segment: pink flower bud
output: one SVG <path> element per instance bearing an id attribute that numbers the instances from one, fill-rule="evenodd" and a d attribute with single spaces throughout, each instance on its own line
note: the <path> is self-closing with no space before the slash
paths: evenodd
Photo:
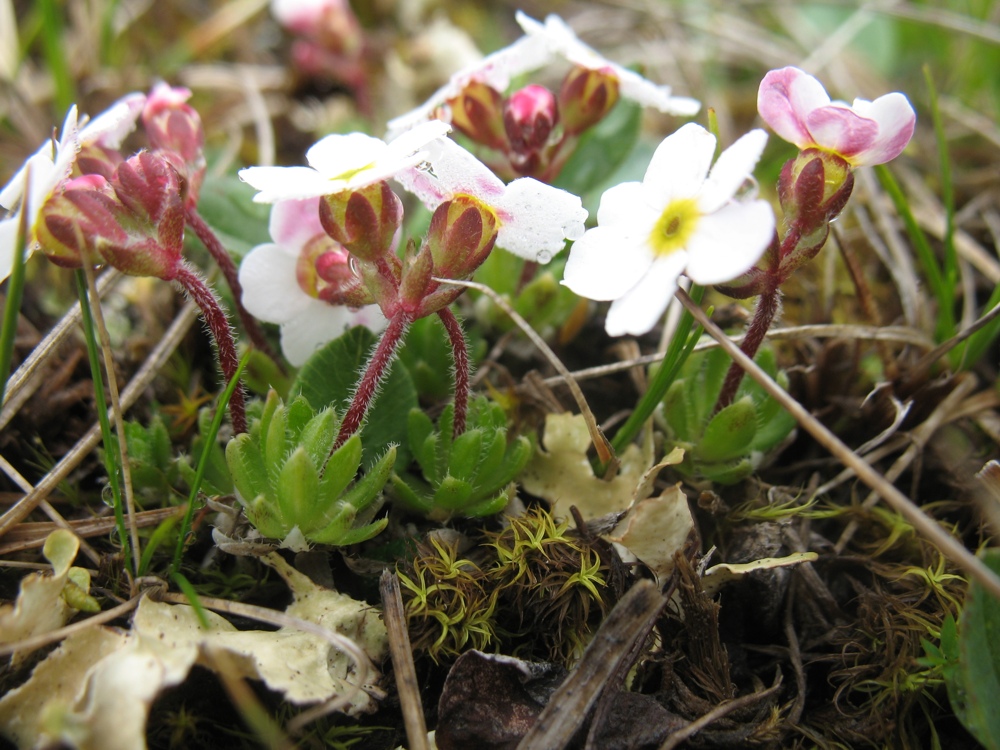
<path id="1" fill-rule="evenodd" d="M 619 78 L 608 68 L 594 69 L 577 66 L 564 79 L 558 98 L 558 105 L 565 131 L 569 135 L 578 135 L 604 118 L 617 102 L 619 97 Z"/>
<path id="2" fill-rule="evenodd" d="M 97 247 L 101 242 L 125 242 L 128 237 L 122 225 L 127 212 L 117 199 L 108 181 L 99 175 L 86 175 L 66 181 L 62 190 L 50 196 L 41 209 L 37 226 L 37 239 L 43 252 L 54 264 L 68 268 L 80 268 L 85 262 L 94 265 L 102 262 Z"/>
<path id="3" fill-rule="evenodd" d="M 497 239 L 499 222 L 493 210 L 475 198 L 467 195 L 459 195 L 441 204 L 434 212 L 426 238 L 426 243 L 433 258 L 435 275 L 443 278 L 460 279 L 469 278 L 488 256 Z"/>
<path id="4" fill-rule="evenodd" d="M 504 122 L 502 95 L 492 87 L 480 81 L 473 81 L 464 87 L 458 96 L 448 101 L 451 111 L 451 124 L 475 142 L 496 150 L 506 151 L 509 147 Z"/>
<path id="5" fill-rule="evenodd" d="M 532 84 L 513 93 L 504 104 L 503 119 L 507 135 L 511 146 L 517 154 L 526 154 L 539 150 L 545 146 L 559 118 L 558 106 L 554 95 L 545 87 L 536 84 Z"/>
<path id="6" fill-rule="evenodd" d="M 308 296 L 331 304 L 358 307 L 373 303 L 373 298 L 363 285 L 361 279 L 352 267 L 350 255 L 344 247 L 324 234 L 315 236 L 304 245 L 296 263 L 296 279 L 300 287 Z"/>
<path id="7" fill-rule="evenodd" d="M 319 208 L 320 221 L 327 234 L 361 260 L 374 261 L 388 254 L 394 246 L 397 234 L 402 222 L 403 210 L 401 202 L 384 180 L 354 191 L 324 196 L 320 201 Z"/>
<path id="8" fill-rule="evenodd" d="M 355 54 L 362 45 L 360 25 L 347 0 L 272 0 L 272 12 L 279 23 L 291 32 L 316 41 L 328 51 L 343 54 Z"/>
<path id="9" fill-rule="evenodd" d="M 873 101 L 855 99 L 851 107 L 842 102 L 832 101 L 819 81 L 798 68 L 787 67 L 768 72 L 761 83 L 758 94 L 758 109 L 761 116 L 778 135 L 803 150 L 815 148 L 836 154 L 854 167 L 886 163 L 900 154 L 911 138 L 915 127 L 915 113 L 904 95 L 896 92 L 885 95 Z"/>
<path id="10" fill-rule="evenodd" d="M 154 149 L 173 155 L 172 162 L 179 173 L 187 182 L 188 202 L 196 202 L 206 167 L 203 149 L 205 138 L 200 115 L 186 103 L 192 92 L 185 88 L 174 88 L 162 82 L 157 84 L 147 98 L 142 114 L 143 123 L 151 145 Z"/>

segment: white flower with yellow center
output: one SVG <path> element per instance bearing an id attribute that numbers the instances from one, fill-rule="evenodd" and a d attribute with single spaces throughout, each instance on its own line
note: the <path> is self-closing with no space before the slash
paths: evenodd
<path id="1" fill-rule="evenodd" d="M 238 173 L 241 179 L 260 191 L 254 198 L 255 202 L 264 203 L 320 197 L 360 189 L 391 178 L 401 171 L 419 163 L 424 160 L 423 148 L 436 139 L 444 137 L 450 130 L 450 126 L 434 119 L 410 130 L 388 143 L 363 133 L 337 134 L 326 136 L 311 147 L 306 154 L 308 167 L 255 166 L 243 169 Z"/>
<path id="2" fill-rule="evenodd" d="M 771 206 L 764 200 L 734 200 L 735 194 L 750 176 L 768 139 L 764 130 L 752 130 L 723 152 L 712 167 L 717 140 L 707 130 L 693 123 L 684 126 L 663 141 L 654 154 L 642 182 L 628 182 L 613 187 L 603 194 L 598 213 L 598 224 L 573 245 L 562 282 L 579 295 L 597 300 L 613 300 L 605 323 L 609 335 L 643 335 L 655 326 L 676 291 L 678 277 L 683 273 L 698 284 L 707 285 L 728 281 L 747 271 L 759 259 L 773 237 L 775 221 Z"/>

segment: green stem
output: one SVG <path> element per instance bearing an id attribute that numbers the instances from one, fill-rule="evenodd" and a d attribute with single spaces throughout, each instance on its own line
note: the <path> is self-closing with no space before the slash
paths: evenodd
<path id="1" fill-rule="evenodd" d="M 700 333 L 700 327 L 694 325 L 694 320 L 691 314 L 685 310 L 679 321 L 678 327 L 671 341 L 661 366 L 657 370 L 647 390 L 628 419 L 617 432 L 611 442 L 616 453 L 620 453 L 636 436 L 644 424 L 664 397 L 690 353 Z M 689 296 L 700 304 L 706 288 L 693 284 Z"/>
<path id="2" fill-rule="evenodd" d="M 104 461 L 112 494 L 116 527 L 123 549 L 125 570 L 132 570 L 132 553 L 125 521 L 119 472 L 118 451 L 115 446 L 108 415 L 108 409 L 104 393 L 104 386 L 95 332 L 95 324 L 90 310 L 87 284 L 83 271 L 76 271 L 76 280 L 81 309 L 82 321 L 94 387 L 95 402 L 104 448 Z"/>

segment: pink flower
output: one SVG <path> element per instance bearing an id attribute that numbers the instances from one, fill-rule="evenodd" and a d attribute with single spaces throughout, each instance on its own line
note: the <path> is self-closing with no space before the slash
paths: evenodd
<path id="1" fill-rule="evenodd" d="M 853 166 L 877 165 L 887 162 L 899 155 L 912 137 L 915 125 L 915 113 L 904 95 L 897 92 L 884 95 L 873 101 L 855 99 L 852 107 L 842 102 L 832 101 L 818 80 L 794 66 L 767 72 L 760 86 L 758 96 L 758 109 L 762 118 L 778 135 L 802 149 L 816 148 L 837 154 Z"/>

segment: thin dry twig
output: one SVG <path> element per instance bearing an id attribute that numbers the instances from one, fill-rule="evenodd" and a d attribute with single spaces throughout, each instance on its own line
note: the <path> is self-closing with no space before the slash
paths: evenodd
<path id="1" fill-rule="evenodd" d="M 380 577 L 380 589 L 383 605 L 383 618 L 387 627 L 392 664 L 410 750 L 430 750 L 420 693 L 398 580 L 394 572 L 386 568 Z"/>
<path id="2" fill-rule="evenodd" d="M 784 390 L 734 344 L 725 335 L 705 314 L 682 289 L 677 294 L 694 317 L 736 362 L 770 395 L 792 414 L 796 421 L 836 458 L 853 469 L 858 477 L 876 492 L 944 555 L 978 581 L 994 596 L 1000 599 L 1000 578 L 958 541 L 924 513 L 908 498 L 855 453 Z"/>

